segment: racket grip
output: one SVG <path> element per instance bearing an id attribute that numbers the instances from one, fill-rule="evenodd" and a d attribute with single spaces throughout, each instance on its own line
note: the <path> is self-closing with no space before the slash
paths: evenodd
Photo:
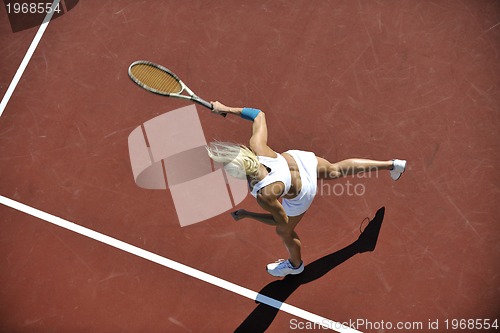
<path id="1" fill-rule="evenodd" d="M 209 109 L 213 111 L 214 107 L 213 107 L 212 103 L 210 103 L 200 98 L 196 99 L 195 100 L 195 101 Z M 221 116 L 226 117 L 227 115 L 227 113 L 220 113 Z"/>
<path id="2" fill-rule="evenodd" d="M 201 98 L 198 102 L 202 105 L 206 107 L 211 110 L 215 109 L 214 108 L 212 104 L 202 99 Z"/>

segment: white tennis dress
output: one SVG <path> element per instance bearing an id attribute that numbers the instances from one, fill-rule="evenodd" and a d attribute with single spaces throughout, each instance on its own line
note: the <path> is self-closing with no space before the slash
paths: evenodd
<path id="1" fill-rule="evenodd" d="M 282 198 L 282 205 L 285 211 L 288 216 L 297 216 L 307 211 L 312 203 L 317 191 L 317 166 L 318 162 L 315 153 L 297 150 L 290 150 L 286 152 L 296 161 L 301 179 L 302 186 L 298 195 L 292 199 Z M 291 176 L 288 164 L 286 160 L 282 155 L 277 153 L 277 157 L 273 158 L 264 156 L 257 156 L 260 163 L 271 170 L 266 177 L 254 185 L 251 193 L 255 198 L 259 190 L 266 186 L 275 182 L 282 182 L 286 187 L 281 196 L 286 195 L 291 187 Z"/>

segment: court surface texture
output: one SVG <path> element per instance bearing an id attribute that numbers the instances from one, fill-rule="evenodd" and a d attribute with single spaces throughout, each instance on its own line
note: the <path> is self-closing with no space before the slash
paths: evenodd
<path id="1" fill-rule="evenodd" d="M 500 5 L 498 1 L 364 1 L 94 1 L 62 1 L 66 11 L 48 22 L 14 27 L 6 6 L 0 6 L 0 95 L 3 100 L 0 130 L 0 332 L 251 332 L 342 331 L 334 323 L 345 323 L 362 332 L 495 332 L 473 326 L 500 319 L 500 223 L 500 173 Z M 319 194 L 297 229 L 303 245 L 304 275 L 277 280 L 266 273 L 265 265 L 288 255 L 273 228 L 251 220 L 233 221 L 229 211 L 201 222 L 181 228 L 170 191 L 138 188 L 132 173 L 127 138 L 134 129 L 150 119 L 193 103 L 151 94 L 135 86 L 126 74 L 129 64 L 138 59 L 150 60 L 172 69 L 201 97 L 230 105 L 260 108 L 266 112 L 270 146 L 280 152 L 290 149 L 309 150 L 333 162 L 352 157 L 386 160 L 394 158 L 408 159 L 408 169 L 396 183 L 384 172 L 319 184 Z M 206 139 L 247 143 L 252 123 L 235 117 L 222 118 L 197 105 L 197 112 Z M 254 198 L 249 195 L 234 208 L 261 211 Z M 374 251 L 362 251 L 367 237 L 377 244 Z M 473 325 L 454 329 L 452 324 Z"/>

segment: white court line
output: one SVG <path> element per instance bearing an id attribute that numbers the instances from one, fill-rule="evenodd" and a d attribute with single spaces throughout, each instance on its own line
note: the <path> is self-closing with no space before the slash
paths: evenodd
<path id="1" fill-rule="evenodd" d="M 3 98 L 0 104 L 0 117 L 1 117 L 14 91 L 24 72 L 42 37 L 54 13 L 54 9 L 59 5 L 60 0 L 54 0 L 50 12 L 46 14 L 43 22 L 39 28 L 31 44 L 20 65 Z"/>
<path id="2" fill-rule="evenodd" d="M 331 320 L 261 294 L 246 288 L 177 262 L 145 250 L 111 237 L 92 230 L 18 202 L 0 195 L 0 203 L 4 205 L 25 213 L 66 229 L 129 253 L 200 280 L 234 293 L 275 308 L 295 316 L 317 324 L 329 329 L 342 333 L 363 333 L 361 332 Z"/>
<path id="3" fill-rule="evenodd" d="M 58 217 L 23 204 L 0 195 L 0 203 L 4 205 L 58 226 L 95 240 L 129 253 L 200 280 L 250 299 L 267 305 L 330 329 L 342 333 L 363 333 L 339 323 L 266 296 L 251 290 L 222 279 L 153 253 L 84 227 Z M 1 117 L 12 95 L 39 43 L 53 15 L 53 11 L 61 0 L 54 0 L 51 12 L 47 14 L 43 22 L 35 36 L 13 79 L 0 103 L 0 117 Z"/>

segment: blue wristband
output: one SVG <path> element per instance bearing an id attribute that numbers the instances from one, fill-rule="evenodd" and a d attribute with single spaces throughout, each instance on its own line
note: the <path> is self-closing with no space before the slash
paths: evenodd
<path id="1" fill-rule="evenodd" d="M 244 107 L 241 113 L 241 117 L 244 119 L 254 121 L 254 120 L 261 111 L 262 110 L 252 108 L 248 108 Z"/>

